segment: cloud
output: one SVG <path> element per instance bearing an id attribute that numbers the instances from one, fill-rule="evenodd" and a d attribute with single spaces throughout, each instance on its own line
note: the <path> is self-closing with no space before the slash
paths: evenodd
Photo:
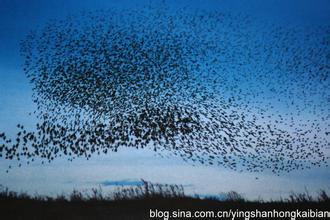
<path id="1" fill-rule="evenodd" d="M 114 181 L 106 180 L 100 183 L 101 185 L 106 186 L 141 186 L 143 185 L 143 181 L 142 180 L 122 179 L 124 180 L 120 180 Z M 189 187 L 193 187 L 193 184 L 185 184 L 187 185 L 182 185 L 184 188 Z"/>
<path id="2" fill-rule="evenodd" d="M 101 182 L 101 185 L 106 186 L 139 186 L 143 185 L 143 182 L 141 180 L 137 180 L 123 179 L 125 180 L 110 181 L 108 180 Z"/>

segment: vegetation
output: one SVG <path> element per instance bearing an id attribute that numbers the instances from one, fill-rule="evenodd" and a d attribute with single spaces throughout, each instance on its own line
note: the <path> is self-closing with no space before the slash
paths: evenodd
<path id="1" fill-rule="evenodd" d="M 177 185 L 155 184 L 145 181 L 141 186 L 131 187 L 122 187 L 109 194 L 102 193 L 102 189 L 92 189 L 90 193 L 85 193 L 75 190 L 69 195 L 59 195 L 55 197 L 42 196 L 38 195 L 32 196 L 26 193 L 20 193 L 14 192 L 3 186 L 0 191 L 0 210 L 4 219 L 125 219 L 149 219 L 149 209 L 156 210 L 201 210 L 205 211 L 212 210 L 217 211 L 221 210 L 238 209 L 243 211 L 250 210 L 272 210 L 274 209 L 288 211 L 292 211 L 297 209 L 304 210 L 310 209 L 327 210 L 330 204 L 330 198 L 326 191 L 322 190 L 316 197 L 311 196 L 307 191 L 303 193 L 292 193 L 288 198 L 277 201 L 250 201 L 246 199 L 240 194 L 234 191 L 228 192 L 223 199 L 212 197 L 203 198 L 196 196 L 190 196 L 185 194 L 182 186 Z"/>

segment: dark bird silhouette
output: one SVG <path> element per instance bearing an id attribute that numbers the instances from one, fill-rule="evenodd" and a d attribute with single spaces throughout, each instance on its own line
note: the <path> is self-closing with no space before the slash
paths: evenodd
<path id="1" fill-rule="evenodd" d="M 149 148 L 161 155 L 163 151 L 169 151 L 185 160 L 220 166 L 239 171 L 261 172 L 269 170 L 277 174 L 326 164 L 329 159 L 324 150 L 329 144 L 328 137 L 329 131 L 321 132 L 320 120 L 300 121 L 299 116 L 308 108 L 315 117 L 329 122 L 329 108 L 318 104 L 313 97 L 329 101 L 329 59 L 323 55 L 329 54 L 329 27 L 315 27 L 314 34 L 303 36 L 304 31 L 291 27 L 279 27 L 273 26 L 266 28 L 248 17 L 217 12 L 191 12 L 185 9 L 171 13 L 163 9 L 152 9 L 144 11 L 120 11 L 116 9 L 86 13 L 58 21 L 51 21 L 39 31 L 31 32 L 21 44 L 21 53 L 25 60 L 24 70 L 33 87 L 38 121 L 35 131 L 27 131 L 21 123 L 16 126 L 19 130 L 13 142 L 0 132 L 0 155 L 8 159 L 24 158 L 31 163 L 37 156 L 49 162 L 63 155 L 70 160 L 79 157 L 91 158 L 95 154 L 115 152 L 121 147 Z M 286 107 L 292 112 L 284 115 L 277 109 Z M 301 45 L 302 40 L 308 42 Z"/>

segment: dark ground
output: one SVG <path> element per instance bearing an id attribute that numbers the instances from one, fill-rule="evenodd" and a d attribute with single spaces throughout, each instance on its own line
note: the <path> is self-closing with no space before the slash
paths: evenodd
<path id="1" fill-rule="evenodd" d="M 309 209 L 322 211 L 330 211 L 330 198 L 325 191 L 321 191 L 317 197 L 310 196 L 308 192 L 297 194 L 291 194 L 287 199 L 283 199 L 279 201 L 249 201 L 245 199 L 239 194 L 235 192 L 229 192 L 224 199 L 220 200 L 216 198 L 201 198 L 188 196 L 184 194 L 182 187 L 174 185 L 168 185 L 154 184 L 144 181 L 144 185 L 136 187 L 126 188 L 120 188 L 112 194 L 108 196 L 104 196 L 100 190 L 92 189 L 90 196 L 77 191 L 72 192 L 69 196 L 59 196 L 55 198 L 40 196 L 33 196 L 23 193 L 17 193 L 4 188 L 0 193 L 0 219 L 28 219 L 41 220 L 45 219 L 54 220 L 71 219 L 75 220 L 104 219 L 117 219 L 121 220 L 136 219 L 168 219 L 166 218 L 150 218 L 149 215 L 150 210 L 177 211 L 191 211 L 192 214 L 195 210 L 205 211 L 214 211 L 214 212 L 230 210 L 235 211 L 259 210 L 260 211 L 294 211 L 298 210 L 305 211 Z M 197 219 L 195 218 L 169 218 L 172 219 Z M 227 219 L 225 218 L 212 218 L 215 219 Z M 198 218 L 201 219 L 212 219 L 210 218 Z"/>
<path id="2" fill-rule="evenodd" d="M 273 209 L 286 211 L 299 209 L 300 210 L 314 209 L 323 210 L 329 210 L 330 202 L 306 202 L 295 203 L 273 202 L 266 203 L 250 202 L 222 202 L 211 200 L 204 200 L 184 198 L 180 199 L 155 199 L 103 202 L 99 201 L 79 202 L 51 201 L 52 202 L 25 200 L 2 200 L 0 203 L 0 207 L 2 219 L 85 219 L 124 219 L 149 219 L 149 209 L 156 210 L 190 210 L 188 211 L 201 210 L 205 211 L 212 210 L 217 211 L 221 210 L 238 209 L 241 211 L 246 210 L 273 210 Z"/>

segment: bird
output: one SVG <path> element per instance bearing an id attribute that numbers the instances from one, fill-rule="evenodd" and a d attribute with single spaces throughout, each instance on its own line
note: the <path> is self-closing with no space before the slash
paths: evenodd
<path id="1" fill-rule="evenodd" d="M 328 138 L 321 135 L 322 121 L 329 121 L 329 109 L 318 100 L 328 103 L 329 91 L 329 69 L 328 60 L 324 55 L 329 53 L 328 27 L 313 27 L 313 31 L 307 32 L 296 27 L 276 25 L 267 26 L 246 16 L 220 12 L 197 11 L 193 14 L 185 9 L 172 13 L 154 8 L 125 12 L 114 9 L 103 10 L 50 21 L 41 30 L 31 31 L 21 43 L 21 53 L 24 60 L 23 69 L 33 88 L 33 97 L 38 109 L 34 113 L 37 117 L 36 130 L 29 130 L 21 123 L 17 124 L 18 133 L 14 139 L 9 139 L 5 133 L 0 133 L 0 155 L 9 160 L 24 158 L 29 163 L 38 157 L 49 163 L 59 157 L 65 157 L 70 161 L 79 157 L 90 159 L 92 155 L 115 153 L 120 147 L 148 148 L 160 155 L 164 152 L 171 152 L 184 160 L 211 166 L 221 166 L 235 171 L 260 172 L 268 171 L 277 174 L 327 164 L 329 157 L 324 150 L 329 144 Z M 299 118 L 309 110 L 315 119 L 303 121 Z M 283 108 L 287 109 L 287 113 L 280 113 Z M 326 130 L 322 133 L 328 135 L 330 131 Z"/>

